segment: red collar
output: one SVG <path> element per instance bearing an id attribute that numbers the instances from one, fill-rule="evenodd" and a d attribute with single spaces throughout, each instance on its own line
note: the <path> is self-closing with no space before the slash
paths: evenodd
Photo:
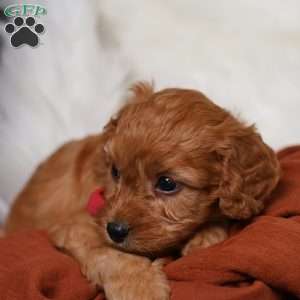
<path id="1" fill-rule="evenodd" d="M 92 192 L 89 198 L 88 203 L 86 208 L 88 212 L 91 216 L 96 216 L 100 210 L 104 207 L 105 203 L 104 197 L 103 194 L 104 190 L 101 188 L 99 188 Z"/>

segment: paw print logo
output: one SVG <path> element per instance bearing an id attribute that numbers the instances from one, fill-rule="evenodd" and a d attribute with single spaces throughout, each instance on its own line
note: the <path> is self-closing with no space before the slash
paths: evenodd
<path id="1" fill-rule="evenodd" d="M 14 47 L 18 47 L 24 44 L 26 44 L 32 47 L 38 46 L 39 42 L 39 35 L 43 33 L 44 33 L 45 30 L 44 25 L 40 24 L 36 24 L 35 18 L 31 17 L 27 17 L 26 20 L 24 18 L 20 17 L 16 17 L 13 23 L 9 23 L 5 26 L 5 30 L 8 34 L 12 34 L 11 37 L 11 45 Z"/>

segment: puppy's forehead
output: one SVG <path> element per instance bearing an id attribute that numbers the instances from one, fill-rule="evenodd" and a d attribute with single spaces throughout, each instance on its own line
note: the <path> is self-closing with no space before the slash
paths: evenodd
<path id="1" fill-rule="evenodd" d="M 193 90 L 173 89 L 167 89 L 152 95 L 148 100 L 140 102 L 137 101 L 127 106 L 121 111 L 117 125 L 116 134 L 121 134 L 125 137 L 143 139 L 153 143 L 166 141 L 170 144 L 175 144 L 190 137 L 191 139 L 195 134 L 199 133 L 204 126 L 218 124 L 225 118 L 226 112 L 212 102 L 201 93 Z"/>
<path id="2" fill-rule="evenodd" d="M 120 115 L 112 141 L 114 148 L 119 148 L 126 145 L 127 149 L 131 148 L 130 154 L 133 154 L 137 152 L 150 152 L 151 148 L 156 153 L 162 153 L 169 152 L 171 147 L 174 147 L 188 137 L 185 137 L 187 130 L 192 131 L 193 127 L 192 120 L 189 118 L 183 105 L 170 106 L 166 103 L 162 103 L 155 101 L 149 101 L 149 102 L 131 105 L 126 108 Z"/>
<path id="3" fill-rule="evenodd" d="M 139 158 L 143 159 L 144 162 L 153 160 L 174 161 L 180 162 L 199 147 L 199 138 L 201 130 L 207 125 L 217 124 L 225 115 L 224 111 L 213 103 L 200 93 L 195 91 L 174 89 L 170 89 L 154 94 L 146 101 L 134 103 L 126 106 L 120 113 L 114 133 L 110 141 L 110 147 L 111 151 L 117 160 L 133 160 Z"/>
<path id="4" fill-rule="evenodd" d="M 149 129 L 149 125 L 159 127 L 172 127 L 175 125 L 178 127 L 191 126 L 196 123 L 198 126 L 205 125 L 209 123 L 218 123 L 223 119 L 226 114 L 224 110 L 215 104 L 204 95 L 198 91 L 181 89 L 168 89 L 155 93 L 145 101 L 134 100 L 131 105 L 127 105 L 122 111 L 120 115 L 119 128 L 126 127 L 144 125 Z"/>

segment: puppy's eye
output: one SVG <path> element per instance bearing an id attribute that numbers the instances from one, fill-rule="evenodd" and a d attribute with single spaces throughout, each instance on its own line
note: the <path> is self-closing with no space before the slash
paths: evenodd
<path id="1" fill-rule="evenodd" d="M 180 188 L 180 184 L 170 177 L 164 176 L 160 176 L 162 177 L 159 177 L 155 186 L 155 189 L 159 192 L 161 192 L 167 194 L 171 194 L 177 192 Z"/>
<path id="2" fill-rule="evenodd" d="M 111 168 L 111 174 L 114 179 L 117 180 L 120 178 L 120 172 L 114 164 L 113 164 Z"/>

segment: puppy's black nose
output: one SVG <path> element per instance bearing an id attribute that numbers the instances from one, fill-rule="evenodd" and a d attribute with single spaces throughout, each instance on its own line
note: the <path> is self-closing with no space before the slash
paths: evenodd
<path id="1" fill-rule="evenodd" d="M 123 242 L 128 234 L 129 230 L 129 228 L 127 224 L 116 222 L 109 222 L 107 225 L 107 231 L 110 237 L 114 242 L 119 243 Z"/>

